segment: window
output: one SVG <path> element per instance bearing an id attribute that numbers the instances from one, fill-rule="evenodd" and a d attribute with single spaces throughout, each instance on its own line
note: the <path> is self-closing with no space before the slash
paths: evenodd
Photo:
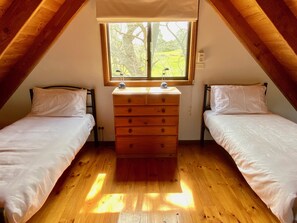
<path id="1" fill-rule="evenodd" d="M 136 85 L 140 83 L 145 86 L 151 86 L 158 85 L 163 78 L 168 82 L 173 82 L 183 84 L 192 84 L 194 73 L 196 42 L 196 22 L 135 22 L 133 23 L 111 23 L 100 25 L 103 57 L 104 76 L 106 85 L 116 85 L 123 75 L 126 83 L 131 81 L 131 86 L 135 83 Z"/>

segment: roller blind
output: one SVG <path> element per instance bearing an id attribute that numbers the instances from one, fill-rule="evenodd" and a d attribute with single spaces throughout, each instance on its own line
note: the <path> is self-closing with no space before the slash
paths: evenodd
<path id="1" fill-rule="evenodd" d="M 193 21 L 197 20 L 198 16 L 198 0 L 96 0 L 97 22 L 125 22 L 162 21 Z"/>

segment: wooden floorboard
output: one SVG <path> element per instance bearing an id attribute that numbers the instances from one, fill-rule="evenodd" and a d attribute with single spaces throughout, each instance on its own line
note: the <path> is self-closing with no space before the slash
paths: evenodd
<path id="1" fill-rule="evenodd" d="M 43 207 L 31 219 L 28 223 L 68 223 L 72 222 L 91 223 L 188 223 L 211 222 L 246 222 L 277 223 L 277 219 L 251 189 L 247 184 L 230 157 L 222 148 L 212 142 L 207 142 L 203 148 L 196 144 L 179 145 L 177 158 L 153 158 L 117 159 L 113 146 L 107 146 L 95 147 L 91 144 L 85 145 L 72 164 L 62 175 Z"/>

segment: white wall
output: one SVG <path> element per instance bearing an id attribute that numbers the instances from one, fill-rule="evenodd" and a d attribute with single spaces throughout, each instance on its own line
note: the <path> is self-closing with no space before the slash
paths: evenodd
<path id="1" fill-rule="evenodd" d="M 114 139 L 113 116 L 112 98 L 111 93 L 115 87 L 105 87 L 103 83 L 99 29 L 95 17 L 95 0 L 89 0 L 72 21 L 59 38 L 48 51 L 40 62 L 5 105 L 0 111 L 0 127 L 8 124 L 26 115 L 30 110 L 30 102 L 28 89 L 34 86 L 43 86 L 57 84 L 67 84 L 95 88 L 97 107 L 97 118 L 100 126 L 104 126 L 104 140 L 109 141 Z M 195 140 L 199 139 L 200 133 L 201 111 L 203 91 L 203 85 L 206 83 L 243 83 L 268 82 L 268 105 L 271 111 L 275 112 L 297 122 L 297 111 L 292 107 L 229 29 L 220 17 L 206 0 L 201 0 L 198 43 L 198 50 L 204 49 L 205 55 L 205 68 L 196 70 L 195 84 L 191 86 L 186 86 L 178 87 L 182 93 L 180 111 L 180 119 L 179 140 Z"/>

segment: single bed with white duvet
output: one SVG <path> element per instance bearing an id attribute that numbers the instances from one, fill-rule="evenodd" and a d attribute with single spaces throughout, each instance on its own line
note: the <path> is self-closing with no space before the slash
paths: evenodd
<path id="1" fill-rule="evenodd" d="M 58 179 L 74 158 L 77 153 L 82 147 L 86 141 L 94 124 L 93 115 L 87 114 L 83 117 L 32 117 L 28 116 L 1 130 L 0 135 L 0 206 L 5 207 L 6 216 L 9 222 L 26 222 L 44 203 Z"/>
<path id="2" fill-rule="evenodd" d="M 0 221 L 4 221 L 10 223 L 22 223 L 28 221 L 43 205 L 53 188 L 55 184 L 64 171 L 71 163 L 75 156 L 83 146 L 87 140 L 91 132 L 96 126 L 96 122 L 94 118 L 95 113 L 87 114 L 87 95 L 91 94 L 92 99 L 94 96 L 94 91 L 72 87 L 67 87 L 67 89 L 52 89 L 34 88 L 34 94 L 31 112 L 25 117 L 0 130 L 0 204 L 1 212 Z M 96 104 L 91 103 L 92 110 Z"/>
<path id="3" fill-rule="evenodd" d="M 204 108 L 202 130 L 203 134 L 205 127 L 207 127 L 213 139 L 229 153 L 249 185 L 267 206 L 278 218 L 283 223 L 288 223 L 297 222 L 297 124 L 276 114 L 269 112 L 266 103 L 266 86 L 260 85 L 249 85 L 245 86 L 235 85 L 213 85 L 205 87 Z M 207 91 L 210 91 L 210 106 L 211 110 L 207 110 Z"/>
<path id="4" fill-rule="evenodd" d="M 204 114 L 205 123 L 215 141 L 225 149 L 231 156 L 235 162 L 238 168 L 250 186 L 278 218 L 282 222 L 291 223 L 297 220 L 297 128 L 297 124 L 290 121 L 278 115 L 272 114 L 258 114 L 228 115 L 216 114 L 211 111 L 206 111 Z"/>

